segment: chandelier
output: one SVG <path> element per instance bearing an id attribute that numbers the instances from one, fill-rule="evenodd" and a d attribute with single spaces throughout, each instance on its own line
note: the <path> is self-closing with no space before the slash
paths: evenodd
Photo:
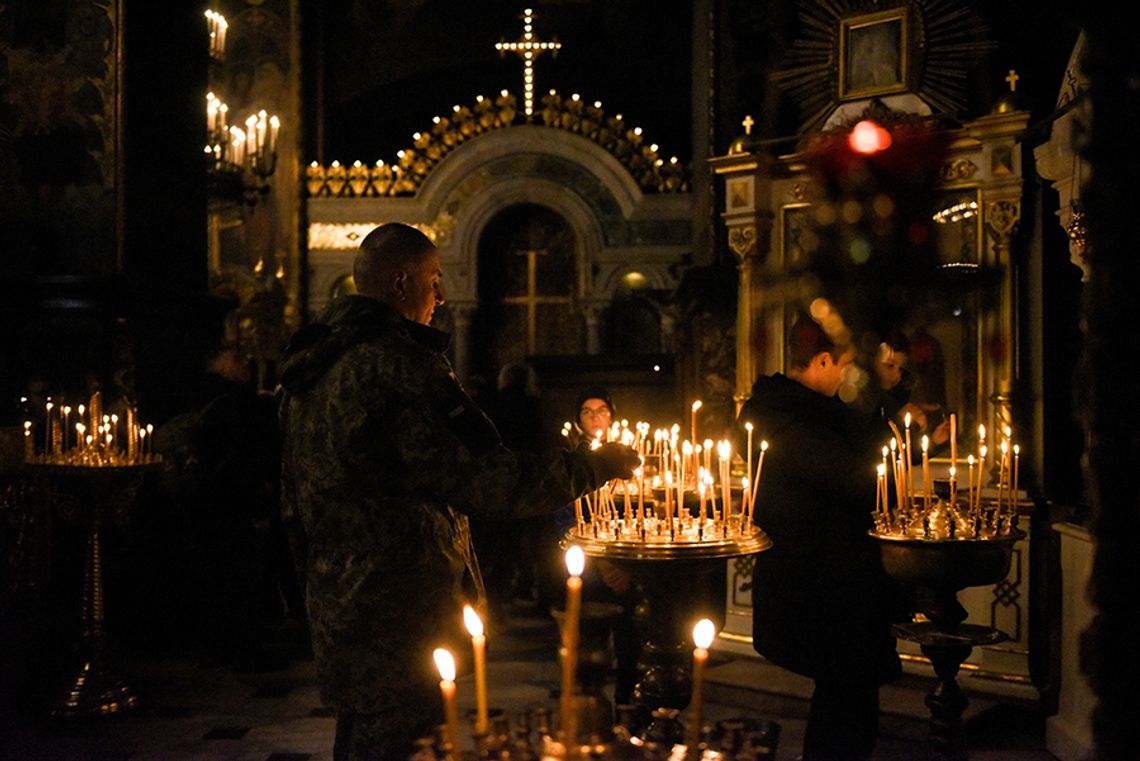
<path id="1" fill-rule="evenodd" d="M 243 123 L 230 124 L 230 107 L 212 91 L 206 94 L 206 142 L 204 150 L 208 173 L 208 186 L 211 197 L 238 203 L 254 204 L 269 192 L 269 180 L 276 168 L 278 137 L 281 125 L 279 117 L 262 109 L 248 115 Z M 209 9 L 205 14 L 209 31 L 211 61 L 224 62 L 226 35 L 228 23 L 222 14 Z"/>

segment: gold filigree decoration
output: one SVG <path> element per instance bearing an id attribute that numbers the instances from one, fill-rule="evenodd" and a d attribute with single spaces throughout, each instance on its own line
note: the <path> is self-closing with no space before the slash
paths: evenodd
<path id="1" fill-rule="evenodd" d="M 729 232 L 729 246 L 738 257 L 743 259 L 754 246 L 756 242 L 756 228 L 752 225 L 745 225 L 731 228 Z"/>
<path id="2" fill-rule="evenodd" d="M 788 195 L 791 200 L 796 201 L 803 201 L 806 196 L 807 190 L 806 184 L 802 183 L 795 183 L 789 191 Z"/>
<path id="3" fill-rule="evenodd" d="M 431 130 L 413 134 L 413 145 L 398 152 L 396 162 L 389 164 L 381 160 L 371 167 L 357 161 L 347 168 L 335 160 L 326 167 L 314 161 L 306 169 L 306 188 L 310 197 L 376 197 L 413 195 L 443 158 L 461 144 L 484 133 L 531 121 L 518 109 L 516 97 L 505 90 L 494 100 L 479 96 L 471 107 L 454 105 L 450 117 L 435 116 Z M 630 127 L 620 114 L 608 117 L 597 100 L 592 105 L 576 94 L 564 98 L 552 89 L 542 100 L 542 109 L 535 114 L 543 126 L 573 132 L 593 141 L 612 155 L 625 167 L 643 192 L 658 193 L 687 193 L 690 188 L 688 171 L 677 157 L 663 158 L 656 144 L 646 143 L 641 127 Z"/>
<path id="4" fill-rule="evenodd" d="M 978 170 L 978 166 L 968 159 L 961 158 L 943 166 L 940 171 L 940 176 L 943 181 L 950 182 L 966 180 L 973 176 Z"/>
<path id="5" fill-rule="evenodd" d="M 372 222 L 338 223 L 311 222 L 308 228 L 308 250 L 356 250 L 366 235 L 384 222 L 378 221 Z M 445 214 L 438 217 L 432 224 L 414 223 L 410 225 L 424 233 L 437 246 L 445 246 L 454 224 L 454 217 Z"/>
<path id="6" fill-rule="evenodd" d="M 1076 208 L 1076 204 L 1074 202 L 1074 208 L 1072 212 L 1070 222 L 1066 229 L 1067 234 L 1070 240 L 1079 251 L 1084 251 L 1087 241 L 1087 234 L 1086 213 Z"/>
<path id="7" fill-rule="evenodd" d="M 996 200 L 989 203 L 986 210 L 986 222 L 991 236 L 998 245 L 1007 244 L 1020 220 L 1021 207 L 1019 201 Z"/>

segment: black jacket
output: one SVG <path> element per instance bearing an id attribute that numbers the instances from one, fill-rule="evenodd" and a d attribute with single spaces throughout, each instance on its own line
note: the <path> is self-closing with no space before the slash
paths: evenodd
<path id="1" fill-rule="evenodd" d="M 758 556 L 753 576 L 754 644 L 758 652 L 779 665 L 809 677 L 889 681 L 901 672 L 889 623 L 901 613 L 896 590 L 882 569 L 875 541 L 866 534 L 872 525 L 879 441 L 871 422 L 859 419 L 843 402 L 822 395 L 780 374 L 759 377 L 737 423 L 742 432 L 745 421 L 754 423 L 754 453 L 762 439 L 769 442 L 755 508 L 755 521 L 771 537 L 774 547 Z"/>

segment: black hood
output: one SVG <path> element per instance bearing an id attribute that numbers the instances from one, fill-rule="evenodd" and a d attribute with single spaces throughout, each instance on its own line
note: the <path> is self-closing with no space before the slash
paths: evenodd
<path id="1" fill-rule="evenodd" d="M 391 331 L 399 333 L 438 353 L 445 352 L 451 340 L 447 333 L 408 320 L 387 304 L 365 296 L 349 295 L 335 299 L 318 320 L 296 332 L 286 348 L 282 371 L 281 384 L 285 391 L 295 393 L 305 390 L 317 382 L 347 350 L 358 343 L 370 340 Z"/>

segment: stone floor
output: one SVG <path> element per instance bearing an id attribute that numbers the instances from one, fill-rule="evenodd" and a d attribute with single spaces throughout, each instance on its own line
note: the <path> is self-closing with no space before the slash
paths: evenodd
<path id="1" fill-rule="evenodd" d="M 66 722 L 48 719 L 33 710 L 14 708 L 0 718 L 0 761 L 330 761 L 335 719 L 320 705 L 312 660 L 297 658 L 279 672 L 238 675 L 227 669 L 202 667 L 190 659 L 128 659 L 120 667 L 140 692 L 141 706 L 132 714 L 95 721 Z M 782 727 L 778 760 L 791 761 L 800 755 L 810 682 L 762 662 L 715 655 L 709 671 L 709 720 L 741 716 L 776 720 Z M 511 711 L 543 704 L 552 705 L 559 679 L 554 659 L 556 631 L 551 619 L 518 602 L 501 625 L 489 632 L 489 691 L 492 704 Z M 1044 748 L 1044 716 L 1029 705 L 972 694 L 964 730 L 971 760 L 1053 761 Z M 929 685 L 916 677 L 908 677 L 883 691 L 880 742 L 875 755 L 876 761 L 899 761 L 931 757 L 925 742 L 922 698 Z M 473 689 L 469 678 L 459 680 L 460 711 L 473 708 Z M 282 649 L 298 655 L 287 630 L 281 638 Z"/>

